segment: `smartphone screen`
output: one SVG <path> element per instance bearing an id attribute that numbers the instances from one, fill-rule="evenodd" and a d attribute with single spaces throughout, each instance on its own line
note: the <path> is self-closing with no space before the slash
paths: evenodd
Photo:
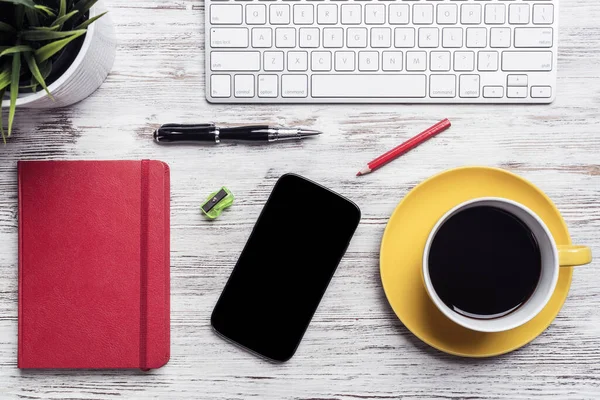
<path id="1" fill-rule="evenodd" d="M 323 187 L 297 175 L 288 174 L 279 179 L 268 200 L 212 314 L 211 324 L 219 334 L 253 352 L 275 361 L 285 362 L 293 356 L 358 225 L 360 218 L 360 210 L 354 203 Z"/>

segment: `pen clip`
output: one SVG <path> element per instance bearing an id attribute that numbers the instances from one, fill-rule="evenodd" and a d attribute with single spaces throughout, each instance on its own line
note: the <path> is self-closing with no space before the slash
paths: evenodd
<path id="1" fill-rule="evenodd" d="M 188 130 L 199 129 L 214 128 L 217 126 L 213 123 L 203 124 L 180 124 L 168 123 L 170 124 L 165 124 L 160 127 L 159 129 L 177 129 Z"/>

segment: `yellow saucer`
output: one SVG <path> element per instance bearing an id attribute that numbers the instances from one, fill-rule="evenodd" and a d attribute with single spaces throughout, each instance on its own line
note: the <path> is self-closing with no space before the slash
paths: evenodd
<path id="1" fill-rule="evenodd" d="M 524 346 L 544 331 L 558 314 L 568 294 L 572 277 L 572 268 L 562 267 L 555 291 L 548 304 L 534 319 L 519 327 L 508 331 L 496 333 L 484 333 L 472 331 L 454 323 L 440 312 L 428 296 L 421 277 L 422 256 L 428 235 L 438 219 L 449 210 L 460 203 L 478 197 L 503 197 L 519 202 L 533 210 L 547 225 L 558 245 L 572 244 L 567 227 L 560 213 L 550 199 L 537 187 L 520 177 L 504 170 L 486 167 L 465 167 L 450 170 L 434 176 L 415 187 L 399 204 L 390 218 L 383 237 L 380 255 L 380 270 L 383 286 L 388 300 L 396 314 L 407 328 L 424 342 L 446 353 L 467 357 L 488 357 L 503 354 Z"/>

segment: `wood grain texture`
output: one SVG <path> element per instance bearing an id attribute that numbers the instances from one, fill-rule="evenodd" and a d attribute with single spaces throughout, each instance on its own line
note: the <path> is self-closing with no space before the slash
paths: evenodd
<path id="1" fill-rule="evenodd" d="M 550 106 L 269 105 L 265 106 L 209 105 L 204 99 L 204 5 L 202 0 L 106 0 L 120 38 L 115 68 L 103 86 L 90 98 L 69 109 L 17 113 L 17 129 L 7 146 L 0 146 L 0 399 L 102 399 L 119 398 L 210 399 L 309 399 L 318 400 L 395 399 L 600 399 L 600 261 L 576 270 L 568 300 L 555 322 L 531 344 L 510 354 L 492 359 L 472 360 L 446 355 L 423 344 L 402 326 L 389 307 L 381 287 L 378 270 L 379 244 L 387 220 L 399 200 L 421 180 L 448 168 L 473 164 L 503 167 L 533 181 L 553 199 L 567 220 L 574 241 L 590 245 L 597 254 L 600 250 L 600 18 L 600 2 L 587 0 L 561 0 L 558 99 Z M 172 359 L 165 368 L 147 373 L 135 371 L 19 371 L 17 367 L 17 202 L 16 161 L 20 159 L 135 159 L 156 158 L 170 163 L 172 174 Z M 219 339 L 209 327 L 209 315 L 276 179 L 285 172 L 301 173 L 355 200 L 363 210 L 363 220 L 294 359 L 278 366 L 258 359 Z M 239 145 L 162 147 L 151 142 L 152 129 L 170 121 L 231 123 L 268 122 L 325 130 L 326 134 L 315 140 L 271 146 L 243 146 Z M 360 179 L 353 176 L 364 163 L 446 116 L 453 122 L 453 128 L 372 175 Z M 223 184 L 235 192 L 238 201 L 220 220 L 210 223 L 197 210 L 201 199 Z"/>

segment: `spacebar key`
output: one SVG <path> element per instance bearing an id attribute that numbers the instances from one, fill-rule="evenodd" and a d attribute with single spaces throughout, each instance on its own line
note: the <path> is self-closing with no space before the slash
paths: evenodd
<path id="1" fill-rule="evenodd" d="M 381 74 L 377 75 L 359 74 L 350 75 L 326 74 L 321 75 L 313 74 L 312 77 L 311 89 L 312 97 L 316 98 L 320 97 L 339 98 L 375 98 L 379 97 L 392 98 L 422 98 L 426 96 L 426 75 L 401 75 Z"/>

